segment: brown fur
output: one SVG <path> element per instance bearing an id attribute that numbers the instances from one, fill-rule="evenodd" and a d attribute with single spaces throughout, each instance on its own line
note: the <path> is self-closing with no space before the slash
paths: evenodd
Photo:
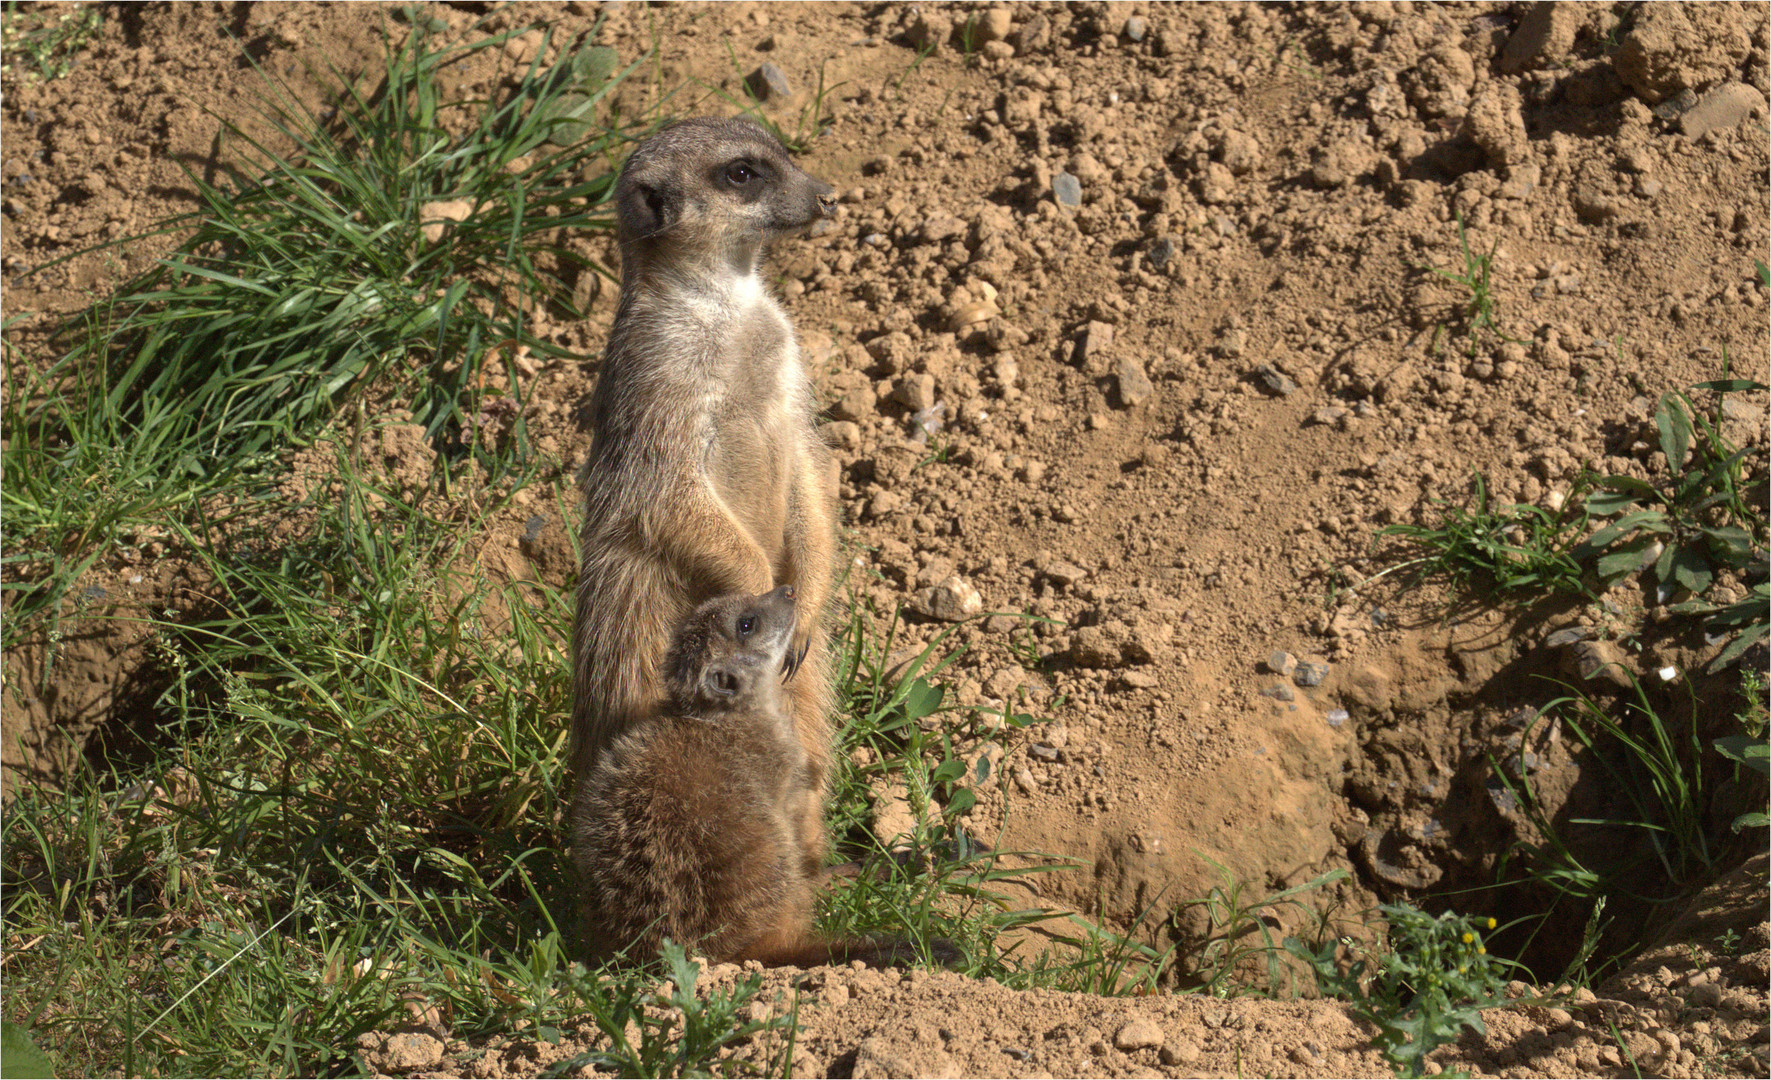
<path id="1" fill-rule="evenodd" d="M 829 453 L 815 429 L 812 400 L 789 320 L 762 286 L 757 270 L 766 241 L 802 230 L 831 210 L 829 186 L 797 169 L 771 135 L 749 121 L 700 119 L 676 124 L 642 143 L 621 171 L 616 193 L 623 274 L 621 297 L 593 400 L 594 441 L 581 478 L 586 503 L 574 648 L 573 767 L 583 777 L 613 741 L 664 704 L 663 658 L 673 630 L 700 602 L 726 593 L 759 594 L 784 583 L 798 590 L 800 628 L 788 661 L 794 718 L 807 778 L 796 826 L 803 855 L 820 866 L 824 851 L 822 809 L 830 763 L 828 662 L 820 625 L 832 578 L 835 544 L 834 492 L 829 487 Z M 733 183 L 739 164 L 750 172 L 750 181 Z"/>
<path id="2" fill-rule="evenodd" d="M 603 957 L 627 950 L 636 960 L 654 954 L 665 936 L 717 962 L 748 960 L 807 967 L 856 959 L 880 963 L 901 962 L 912 954 L 902 942 L 832 941 L 813 933 L 812 914 L 818 875 L 808 872 L 798 829 L 806 756 L 778 670 L 795 636 L 794 590 L 784 586 L 760 597 L 724 596 L 703 604 L 683 625 L 665 661 L 670 702 L 668 711 L 630 726 L 606 748 L 580 788 L 572 813 L 574 857 L 580 871 L 592 950 Z"/>

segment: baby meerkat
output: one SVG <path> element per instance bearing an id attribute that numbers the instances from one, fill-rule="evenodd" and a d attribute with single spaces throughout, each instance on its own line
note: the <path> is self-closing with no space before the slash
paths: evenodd
<path id="1" fill-rule="evenodd" d="M 834 568 L 836 512 L 829 453 L 815 427 L 813 400 L 790 321 L 758 276 L 766 243 L 803 230 L 835 209 L 830 186 L 795 167 L 778 141 L 752 121 L 703 118 L 679 122 L 641 143 L 622 169 L 615 191 L 623 277 L 620 300 L 593 398 L 594 442 L 581 475 L 585 512 L 574 644 L 573 767 L 583 777 L 616 737 L 659 709 L 665 700 L 663 662 L 674 629 L 701 601 L 729 593 L 756 595 L 785 584 L 798 591 L 798 630 L 783 659 L 806 776 L 798 815 L 799 847 L 815 869 L 824 854 L 822 811 L 831 758 L 828 665 L 819 630 Z"/>
<path id="2" fill-rule="evenodd" d="M 669 705 L 616 736 L 584 778 L 572 812 L 573 839 L 593 951 L 604 957 L 626 950 L 637 959 L 654 953 L 665 936 L 720 963 L 756 959 L 768 965 L 814 966 L 857 959 L 881 965 L 902 962 L 915 954 L 906 941 L 825 940 L 812 929 L 813 902 L 820 880 L 805 869 L 798 818 L 807 757 L 779 671 L 795 641 L 795 589 L 785 585 L 760 596 L 729 595 L 706 602 L 685 621 L 663 663 Z M 945 941 L 930 945 L 944 959 L 957 955 Z"/>

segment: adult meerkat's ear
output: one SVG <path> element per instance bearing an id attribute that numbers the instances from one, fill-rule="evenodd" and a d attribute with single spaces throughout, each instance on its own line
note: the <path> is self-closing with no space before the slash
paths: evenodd
<path id="1" fill-rule="evenodd" d="M 621 191 L 618 210 L 621 218 L 627 225 L 631 235 L 637 238 L 652 236 L 667 230 L 679 217 L 679 198 L 662 187 L 636 181 Z"/>

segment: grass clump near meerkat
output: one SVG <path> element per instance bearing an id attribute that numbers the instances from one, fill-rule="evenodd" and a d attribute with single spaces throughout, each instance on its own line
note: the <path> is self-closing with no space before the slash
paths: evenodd
<path id="1" fill-rule="evenodd" d="M 417 25 L 385 54 L 381 88 L 366 96 L 349 85 L 336 92 L 337 106 L 315 116 L 266 73 L 264 142 L 225 122 L 229 165 L 214 184 L 191 175 L 202 208 L 104 246 L 110 248 L 172 233 L 185 238 L 151 269 L 66 323 L 53 343 L 62 358 L 40 371 L 9 348 L 5 459 L 10 559 L 74 569 L 128 519 L 162 515 L 243 474 L 277 470 L 278 453 L 311 437 L 348 402 L 398 401 L 440 446 L 473 451 L 495 472 L 528 450 L 519 401 L 518 351 L 558 352 L 531 332 L 539 304 L 571 310 L 571 275 L 604 272 L 554 240 L 563 231 L 605 231 L 613 224 L 603 207 L 613 179 L 605 165 L 625 138 L 607 125 L 568 147 L 549 145 L 559 130 L 580 130 L 621 71 L 588 93 L 570 56 L 553 71 L 531 63 L 503 100 L 447 101 L 437 81 L 442 66 L 500 46 L 525 27 L 447 47 Z M 494 415 L 510 424 L 504 446 L 489 445 L 482 421 Z"/>
<path id="2" fill-rule="evenodd" d="M 473 454 L 494 478 L 530 453 L 519 400 L 518 351 L 558 351 L 529 332 L 536 304 L 570 305 L 569 273 L 605 273 L 552 241 L 556 230 L 607 230 L 608 161 L 626 137 L 613 127 L 563 149 L 546 142 L 595 118 L 595 104 L 624 71 L 591 88 L 576 52 L 548 71 L 531 64 L 505 101 L 445 102 L 437 77 L 442 65 L 501 45 L 524 27 L 447 48 L 416 26 L 402 44 L 386 51 L 382 90 L 369 98 L 345 88 L 331 120 L 305 111 L 267 75 L 266 119 L 290 150 L 274 150 L 229 126 L 240 160 L 216 186 L 196 179 L 203 209 L 152 227 L 144 237 L 191 231 L 162 262 L 64 325 L 51 343 L 62 357 L 43 371 L 17 348 L 18 319 L 9 323 L 4 360 L 13 391 L 0 403 L 8 542 L 6 636 L 10 642 L 39 615 L 69 611 L 68 585 L 137 525 L 160 530 L 168 514 L 191 521 L 207 495 L 243 476 L 277 475 L 286 449 L 310 438 L 347 403 L 398 401 L 440 446 Z M 508 436 L 496 443 L 485 433 L 508 426 Z"/>

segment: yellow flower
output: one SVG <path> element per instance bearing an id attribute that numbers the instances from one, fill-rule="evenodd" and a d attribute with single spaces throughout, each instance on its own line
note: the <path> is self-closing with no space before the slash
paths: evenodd
<path id="1" fill-rule="evenodd" d="M 1467 931 L 1462 934 L 1461 939 L 1464 944 L 1469 944 L 1474 941 L 1474 937 L 1473 933 Z"/>

